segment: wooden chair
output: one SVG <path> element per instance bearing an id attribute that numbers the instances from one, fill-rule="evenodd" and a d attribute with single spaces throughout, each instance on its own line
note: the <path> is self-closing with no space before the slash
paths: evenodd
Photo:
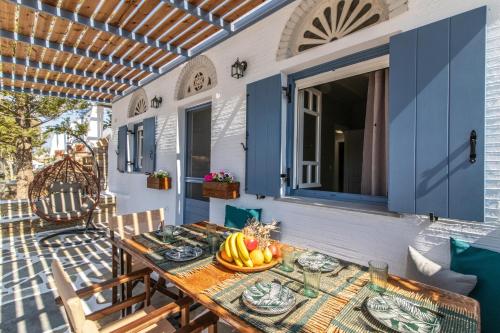
<path id="1" fill-rule="evenodd" d="M 154 231 L 165 220 L 164 213 L 164 208 L 159 209 L 122 215 L 117 215 L 112 217 L 109 223 L 110 237 L 113 241 L 117 236 L 121 239 L 129 239 L 142 233 Z M 116 246 L 112 243 L 112 276 L 115 277 L 119 274 L 125 274 L 145 268 L 142 264 L 134 261 L 128 254 L 118 250 Z M 154 290 L 158 290 L 173 299 L 180 297 L 166 288 L 166 282 L 162 277 L 157 281 L 152 281 Z M 112 301 L 114 305 L 118 300 L 118 288 L 114 287 L 112 293 Z M 129 283 L 126 288 L 122 287 L 121 293 L 130 296 L 131 288 Z"/>
<path id="2" fill-rule="evenodd" d="M 158 308 L 151 306 L 150 301 L 149 276 L 151 272 L 148 268 L 126 275 L 122 275 L 110 280 L 92 285 L 76 291 L 73 288 L 69 277 L 56 258 L 52 263 L 52 271 L 57 290 L 60 295 L 58 299 L 64 306 L 72 331 L 76 333 L 133 333 L 137 332 L 144 333 L 148 332 L 175 333 L 199 332 L 207 327 L 211 333 L 216 333 L 218 317 L 209 312 L 189 322 L 189 306 L 192 302 L 191 298 L 185 297 Z M 94 294 L 121 284 L 131 282 L 142 278 L 145 285 L 145 292 L 87 315 L 84 314 L 82 298 L 88 297 Z M 131 306 L 144 301 L 145 307 L 121 319 L 103 326 L 99 325 L 98 320 Z M 177 331 L 166 318 L 177 313 L 181 314 L 180 327 Z"/>

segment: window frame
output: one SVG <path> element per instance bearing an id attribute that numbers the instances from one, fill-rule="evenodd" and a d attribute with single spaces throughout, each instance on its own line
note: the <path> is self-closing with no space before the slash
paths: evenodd
<path id="1" fill-rule="evenodd" d="M 329 82 L 389 67 L 389 45 L 385 44 L 380 46 L 353 54 L 347 56 L 333 61 L 290 74 L 287 77 L 288 88 L 290 100 L 287 107 L 286 124 L 286 149 L 285 168 L 287 176 L 286 188 L 285 192 L 286 196 L 306 197 L 330 200 L 335 201 L 343 201 L 363 203 L 387 206 L 387 197 L 365 195 L 340 192 L 311 190 L 306 188 L 299 188 L 299 172 L 297 171 L 299 155 L 297 136 L 299 123 L 298 119 L 299 115 L 299 90 L 313 87 L 320 84 Z"/>
<path id="2" fill-rule="evenodd" d="M 133 148 L 133 154 L 131 155 L 133 158 L 132 162 L 133 168 L 133 172 L 137 172 L 141 173 L 142 171 L 142 161 L 144 158 L 143 144 L 144 142 L 144 131 L 143 122 L 138 122 L 140 123 L 135 123 L 133 126 L 134 129 L 132 134 Z M 142 133 L 142 146 L 140 150 L 139 148 L 139 139 L 138 134 L 140 130 Z M 143 156 L 139 157 L 139 156 L 139 152 L 141 152 Z"/>
<path id="3" fill-rule="evenodd" d="M 298 90 L 297 109 L 297 129 L 296 138 L 298 153 L 298 157 L 296 161 L 297 179 L 297 186 L 300 188 L 320 187 L 321 171 L 321 126 L 322 116 L 321 118 L 322 103 L 321 99 L 322 93 L 314 88 L 310 87 Z M 316 128 L 315 147 L 315 161 L 305 161 L 303 156 L 304 132 L 304 119 L 306 114 L 315 117 Z M 312 107 L 313 103 L 313 99 L 316 94 L 318 99 L 317 104 L 317 109 L 315 112 Z M 303 176 L 304 165 L 307 169 L 307 182 L 303 181 Z M 311 171 L 315 166 L 315 182 L 311 182 Z M 308 108 L 305 107 L 305 92 L 308 92 Z"/>

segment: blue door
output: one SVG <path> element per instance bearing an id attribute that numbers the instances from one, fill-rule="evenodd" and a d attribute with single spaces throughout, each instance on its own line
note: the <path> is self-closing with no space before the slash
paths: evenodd
<path id="1" fill-rule="evenodd" d="M 209 219 L 209 199 L 202 196 L 202 185 L 204 175 L 210 172 L 211 133 L 211 104 L 205 104 L 186 110 L 186 117 L 185 176 L 184 181 L 185 185 L 184 196 L 184 224 L 189 224 Z"/>

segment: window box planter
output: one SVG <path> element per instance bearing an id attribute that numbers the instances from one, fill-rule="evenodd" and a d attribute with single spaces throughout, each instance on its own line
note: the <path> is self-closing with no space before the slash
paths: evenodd
<path id="1" fill-rule="evenodd" d="M 148 176 L 147 179 L 147 188 L 162 190 L 167 190 L 171 189 L 172 184 L 172 180 L 171 177 L 168 177 L 160 178 L 152 176 Z"/>
<path id="2" fill-rule="evenodd" d="M 202 188 L 204 197 L 209 197 L 223 199 L 235 199 L 241 197 L 239 192 L 240 188 L 240 183 L 238 182 L 229 183 L 225 182 L 204 182 Z"/>

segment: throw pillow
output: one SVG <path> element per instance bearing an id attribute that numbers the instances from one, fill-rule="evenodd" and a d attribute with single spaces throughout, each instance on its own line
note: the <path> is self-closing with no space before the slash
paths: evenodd
<path id="1" fill-rule="evenodd" d="M 443 289 L 464 295 L 468 295 L 474 288 L 477 282 L 477 277 L 474 275 L 468 275 L 460 273 L 444 268 L 440 265 L 434 262 L 420 253 L 415 249 L 409 245 L 409 255 L 408 278 Z"/>

